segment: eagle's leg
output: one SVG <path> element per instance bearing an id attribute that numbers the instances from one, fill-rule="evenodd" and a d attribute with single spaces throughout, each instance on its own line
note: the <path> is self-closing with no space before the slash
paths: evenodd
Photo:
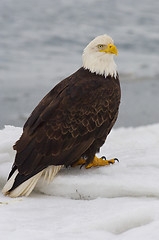
<path id="1" fill-rule="evenodd" d="M 92 162 L 85 166 L 86 169 L 93 167 L 99 166 L 103 166 L 113 164 L 116 162 L 114 161 L 120 161 L 116 158 L 108 160 L 107 161 L 105 157 L 99 158 L 98 158 L 95 156 Z"/>
<path id="2" fill-rule="evenodd" d="M 120 161 L 116 158 L 108 160 L 107 161 L 105 157 L 99 158 L 98 158 L 95 156 L 92 162 L 87 165 L 86 163 L 86 159 L 81 158 L 81 159 L 72 165 L 72 167 L 74 167 L 78 165 L 85 165 L 86 170 L 87 169 L 91 167 L 102 166 L 113 164 L 116 162 L 114 161 Z"/>

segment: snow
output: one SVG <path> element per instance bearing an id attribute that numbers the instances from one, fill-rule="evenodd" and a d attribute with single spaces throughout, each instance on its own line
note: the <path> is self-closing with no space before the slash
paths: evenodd
<path id="1" fill-rule="evenodd" d="M 113 165 L 88 169 L 76 167 L 74 168 L 62 169 L 50 185 L 44 184 L 41 180 L 32 194 L 28 198 L 24 198 L 11 199 L 0 194 L 0 234 L 2 238 L 6 240 L 15 239 L 43 240 L 48 239 L 60 240 L 75 239 L 94 240 L 98 239 L 103 240 L 130 240 L 134 239 L 147 240 L 159 240 L 159 163 L 158 159 L 159 153 L 159 124 L 156 124 L 147 126 L 134 128 L 119 128 L 112 131 L 103 147 L 99 156 L 107 155 L 107 160 L 116 157 L 121 161 Z M 22 129 L 17 127 L 7 126 L 0 133 L 0 189 L 4 185 L 14 159 L 15 153 L 12 149 L 12 146 L 22 133 Z"/>

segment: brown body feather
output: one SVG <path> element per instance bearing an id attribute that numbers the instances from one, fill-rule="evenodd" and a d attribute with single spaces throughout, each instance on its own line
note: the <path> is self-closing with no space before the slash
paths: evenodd
<path id="1" fill-rule="evenodd" d="M 14 146 L 14 148 L 17 152 L 13 169 L 19 169 L 18 170 L 20 175 L 23 175 L 27 179 L 50 165 L 63 165 L 68 166 L 76 162 L 82 157 L 87 157 L 87 164 L 93 160 L 95 153 L 99 151 L 117 118 L 120 100 L 120 86 L 118 76 L 116 78 L 109 76 L 105 77 L 88 71 L 81 67 L 78 71 L 62 81 L 57 85 L 45 96 L 32 113 L 24 126 L 23 133 L 21 137 Z M 12 170 L 10 177 L 15 170 Z"/>

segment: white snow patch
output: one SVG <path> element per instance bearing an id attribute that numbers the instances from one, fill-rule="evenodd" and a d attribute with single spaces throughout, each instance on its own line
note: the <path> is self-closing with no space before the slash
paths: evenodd
<path id="1" fill-rule="evenodd" d="M 109 159 L 116 157 L 121 161 L 111 166 L 99 167 L 86 170 L 87 169 L 76 167 L 74 168 L 62 169 L 55 178 L 53 182 L 49 185 L 39 182 L 34 192 L 28 198 L 24 198 L 11 199 L 0 194 L 0 233 L 3 239 L 22 239 L 42 239 L 67 239 L 87 239 L 130 240 L 134 239 L 147 240 L 153 239 L 158 240 L 159 236 L 159 150 L 159 124 L 149 126 L 134 128 L 122 128 L 113 130 L 101 150 L 100 156 L 104 155 Z M 1 190 L 4 185 L 14 159 L 15 151 L 12 150 L 12 146 L 22 133 L 22 129 L 6 125 L 5 129 L 0 131 L 0 184 Z"/>

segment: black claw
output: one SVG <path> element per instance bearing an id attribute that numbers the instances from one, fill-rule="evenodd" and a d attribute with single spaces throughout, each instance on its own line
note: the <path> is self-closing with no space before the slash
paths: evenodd
<path id="1" fill-rule="evenodd" d="M 85 164 L 84 162 L 80 167 L 80 170 Z"/>
<path id="2" fill-rule="evenodd" d="M 106 160 L 106 157 L 104 156 L 100 157 L 104 160 Z"/>
<path id="3" fill-rule="evenodd" d="M 108 161 L 109 164 L 113 164 L 113 162 L 112 161 Z"/>
<path id="4" fill-rule="evenodd" d="M 119 162 L 120 161 L 116 158 L 114 158 L 114 160 Z M 112 164 L 114 163 L 110 160 L 110 161 L 107 162 L 111 164 Z"/>

